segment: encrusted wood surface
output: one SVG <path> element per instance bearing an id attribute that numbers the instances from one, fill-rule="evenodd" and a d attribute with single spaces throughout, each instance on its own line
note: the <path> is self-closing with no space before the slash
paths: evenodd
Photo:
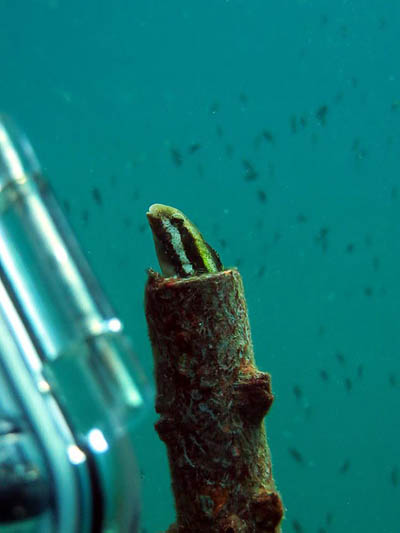
<path id="1" fill-rule="evenodd" d="M 161 416 L 155 427 L 167 447 L 177 514 L 177 523 L 170 527 L 169 532 L 186 533 L 232 533 L 251 532 L 279 533 L 283 511 L 283 506 L 273 480 L 270 457 L 263 420 L 273 400 L 269 374 L 256 370 L 246 304 L 241 276 L 236 269 L 184 279 L 163 277 L 150 270 L 146 291 L 146 314 L 154 356 L 157 391 L 156 410 Z"/>

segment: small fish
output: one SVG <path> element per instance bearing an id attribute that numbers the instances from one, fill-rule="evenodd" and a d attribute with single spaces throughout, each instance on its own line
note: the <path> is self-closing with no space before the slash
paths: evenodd
<path id="1" fill-rule="evenodd" d="M 188 151 L 189 154 L 193 154 L 198 151 L 201 147 L 201 144 L 199 143 L 194 143 L 189 146 Z"/>
<path id="2" fill-rule="evenodd" d="M 344 357 L 343 353 L 339 352 L 336 352 L 335 357 L 336 355 L 336 358 L 341 365 L 345 365 L 346 361 L 345 357 Z"/>
<path id="3" fill-rule="evenodd" d="M 371 286 L 368 286 L 364 287 L 364 292 L 365 296 L 370 297 L 373 295 L 373 288 Z"/>
<path id="4" fill-rule="evenodd" d="M 262 132 L 262 135 L 265 140 L 270 143 L 273 144 L 275 143 L 275 139 L 273 135 L 270 131 L 264 129 Z"/>
<path id="5" fill-rule="evenodd" d="M 316 112 L 315 115 L 317 119 L 321 124 L 323 126 L 327 125 L 326 124 L 326 119 L 328 111 L 328 107 L 327 105 L 323 105 L 319 107 Z"/>
<path id="6" fill-rule="evenodd" d="M 363 376 L 364 372 L 364 368 L 362 364 L 359 364 L 357 368 L 357 377 L 361 379 Z"/>
<path id="7" fill-rule="evenodd" d="M 323 253 L 325 253 L 327 249 L 327 237 L 329 232 L 329 228 L 327 227 L 324 227 L 320 228 L 319 233 L 316 235 L 315 240 L 317 244 L 321 245 L 321 246 Z"/>
<path id="8" fill-rule="evenodd" d="M 329 376 L 327 372 L 325 372 L 327 371 L 323 369 L 321 370 L 320 371 L 320 376 L 322 380 L 326 382 L 329 381 Z"/>
<path id="9" fill-rule="evenodd" d="M 342 91 L 340 91 L 336 93 L 335 98 L 335 103 L 341 103 L 343 100 L 344 95 Z"/>
<path id="10" fill-rule="evenodd" d="M 258 268 L 257 277 L 259 277 L 259 278 L 264 276 L 266 268 L 265 265 L 261 265 L 259 269 Z"/>
<path id="11" fill-rule="evenodd" d="M 300 400 L 302 396 L 302 391 L 300 387 L 296 384 L 295 384 L 292 389 L 295 396 L 297 400 Z"/>
<path id="12" fill-rule="evenodd" d="M 207 273 L 214 273 L 222 270 L 223 266 L 217 252 L 206 242 L 197 228 L 181 211 L 173 207 L 160 204 L 152 204 L 149 209 L 147 216 L 153 235 L 156 251 L 163 276 L 169 277 L 173 276 L 186 277 Z"/>
<path id="13" fill-rule="evenodd" d="M 216 101 L 210 106 L 209 111 L 211 115 L 215 115 L 220 109 L 220 103 L 217 101 Z"/>
<path id="14" fill-rule="evenodd" d="M 92 190 L 92 196 L 97 205 L 101 206 L 103 203 L 102 196 L 99 189 L 97 187 L 93 187 Z"/>
<path id="15" fill-rule="evenodd" d="M 392 372 L 389 376 L 389 383 L 393 388 L 397 387 L 398 383 L 396 375 L 393 373 Z"/>
<path id="16" fill-rule="evenodd" d="M 350 467 L 350 460 L 348 459 L 346 459 L 343 463 L 339 469 L 339 473 L 343 474 L 347 473 Z"/>
<path id="17" fill-rule="evenodd" d="M 302 455 L 297 449 L 293 448 L 289 448 L 288 451 L 292 458 L 297 462 L 303 464 L 304 462 L 303 456 Z"/>
<path id="18" fill-rule="evenodd" d="M 234 151 L 234 147 L 230 144 L 229 144 L 225 146 L 225 151 L 226 155 L 230 158 L 232 158 Z"/>
<path id="19" fill-rule="evenodd" d="M 307 117 L 304 115 L 303 114 L 300 118 L 300 124 L 303 129 L 307 126 Z"/>
<path id="20" fill-rule="evenodd" d="M 127 216 L 124 216 L 122 220 L 123 223 L 126 228 L 130 228 L 132 225 L 132 221 L 131 217 Z"/>
<path id="21" fill-rule="evenodd" d="M 247 181 L 251 181 L 255 180 L 258 176 L 258 173 L 254 168 L 251 162 L 246 159 L 243 159 L 242 162 L 245 172 L 244 175 L 244 179 Z"/>
<path id="22" fill-rule="evenodd" d="M 296 219 L 298 223 L 303 223 L 307 222 L 308 218 L 304 215 L 305 214 L 299 213 L 296 218 Z"/>
<path id="23" fill-rule="evenodd" d="M 352 243 L 348 243 L 346 247 L 345 252 L 350 254 L 353 253 L 354 249 L 355 249 L 355 245 Z"/>
<path id="24" fill-rule="evenodd" d="M 183 161 L 182 156 L 179 150 L 175 148 L 171 147 L 170 150 L 170 152 L 172 160 L 176 167 L 178 167 L 182 166 Z"/>
<path id="25" fill-rule="evenodd" d="M 348 393 L 349 392 L 352 390 L 352 382 L 350 378 L 345 378 L 344 383 L 345 387 Z"/>
<path id="26" fill-rule="evenodd" d="M 260 189 L 257 192 L 257 194 L 258 198 L 261 203 L 266 203 L 267 197 L 266 192 Z"/>
<path id="27" fill-rule="evenodd" d="M 298 520 L 294 519 L 292 520 L 292 524 L 293 530 L 297 533 L 302 533 L 304 531 L 303 528 Z"/>

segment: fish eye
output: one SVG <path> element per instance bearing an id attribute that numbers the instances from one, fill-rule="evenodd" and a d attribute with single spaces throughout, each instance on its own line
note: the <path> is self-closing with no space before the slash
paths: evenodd
<path id="1" fill-rule="evenodd" d="M 178 213 L 174 213 L 171 218 L 172 220 L 176 221 L 180 221 L 180 222 L 184 220 L 184 216 L 182 214 Z"/>

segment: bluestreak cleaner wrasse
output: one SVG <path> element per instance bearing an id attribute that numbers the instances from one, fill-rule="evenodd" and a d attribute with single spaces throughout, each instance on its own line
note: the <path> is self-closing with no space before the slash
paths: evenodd
<path id="1" fill-rule="evenodd" d="M 173 207 L 160 204 L 152 204 L 149 209 L 147 216 L 152 232 L 158 259 L 163 276 L 168 277 L 188 277 L 208 273 L 215 273 L 224 269 L 218 254 L 204 239 L 196 227 L 181 211 Z"/>

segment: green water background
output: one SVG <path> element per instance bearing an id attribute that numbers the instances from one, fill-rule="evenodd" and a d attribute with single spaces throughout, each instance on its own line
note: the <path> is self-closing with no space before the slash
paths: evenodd
<path id="1" fill-rule="evenodd" d="M 140 361 L 151 379 L 152 361 L 143 311 L 145 268 L 157 266 L 151 237 L 144 215 L 150 203 L 159 202 L 177 206 L 199 225 L 209 242 L 219 250 L 225 265 L 238 265 L 244 276 L 258 366 L 271 373 L 276 400 L 267 422 L 275 476 L 287 510 L 283 531 L 315 533 L 363 532 L 397 533 L 400 529 L 399 411 L 400 407 L 399 329 L 400 59 L 399 41 L 400 5 L 397 1 L 217 0 L 128 1 L 0 0 L 0 109 L 14 116 L 27 132 L 90 261 L 133 339 Z M 152 412 L 138 430 L 137 452 L 141 467 L 143 499 L 142 533 L 166 530 L 174 516 L 165 449 L 152 428 L 156 417 Z"/>

